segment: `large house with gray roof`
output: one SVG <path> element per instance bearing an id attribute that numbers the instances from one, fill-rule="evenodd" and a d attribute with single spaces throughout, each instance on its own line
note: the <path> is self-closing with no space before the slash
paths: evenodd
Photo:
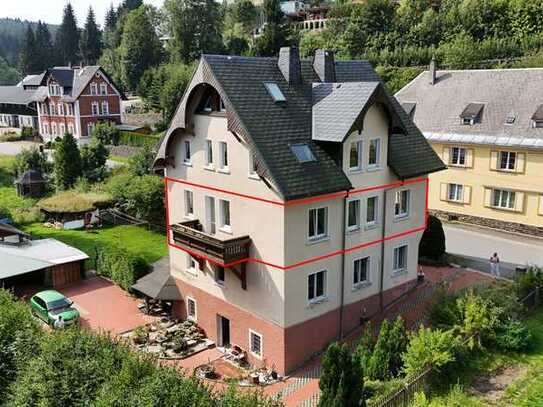
<path id="1" fill-rule="evenodd" d="M 77 139 L 83 139 L 91 135 L 93 126 L 98 122 L 108 122 L 120 124 L 121 120 L 121 101 L 125 96 L 100 66 L 87 66 L 85 67 L 54 67 L 38 75 L 30 75 L 24 78 L 18 85 L 0 87 L 0 124 L 9 127 L 32 127 L 42 136 L 45 141 L 52 140 L 69 132 Z"/>
<path id="2" fill-rule="evenodd" d="M 543 169 L 543 91 L 543 69 L 449 70 L 437 70 L 434 60 L 429 70 L 422 73 L 395 95 L 437 153 L 448 166 L 448 170 L 430 175 L 429 208 L 445 219 L 458 220 L 518 232 L 540 235 L 543 231 L 543 181 L 541 177 Z"/>
<path id="3" fill-rule="evenodd" d="M 417 283 L 418 244 L 426 224 L 427 175 L 446 168 L 393 96 L 389 95 L 378 76 L 367 61 L 335 61 L 331 52 L 318 49 L 312 59 L 300 60 L 297 48 L 282 48 L 278 58 L 203 55 L 157 152 L 154 167 L 165 171 L 170 270 L 183 299 L 174 303 L 174 311 L 178 316 L 195 320 L 223 350 L 235 345 L 246 351 L 249 363 L 271 367 L 281 373 L 289 372 L 330 343 L 347 334 Z"/>

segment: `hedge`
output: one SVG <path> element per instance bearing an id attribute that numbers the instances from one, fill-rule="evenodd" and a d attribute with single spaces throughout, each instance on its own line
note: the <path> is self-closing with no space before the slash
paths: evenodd
<path id="1" fill-rule="evenodd" d="M 96 271 L 100 274 L 112 280 L 123 289 L 127 291 L 131 291 L 131 287 L 137 280 L 148 272 L 150 268 L 147 262 L 141 257 L 125 251 L 115 246 L 102 246 L 96 249 Z"/>
<path id="2" fill-rule="evenodd" d="M 127 145 L 137 147 L 146 147 L 144 146 L 154 147 L 160 139 L 160 135 L 149 135 L 141 134 L 133 132 L 121 131 L 120 136 L 118 142 L 119 145 Z"/>

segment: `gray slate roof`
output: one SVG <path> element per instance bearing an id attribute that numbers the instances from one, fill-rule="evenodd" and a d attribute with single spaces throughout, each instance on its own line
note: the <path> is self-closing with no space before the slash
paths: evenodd
<path id="1" fill-rule="evenodd" d="M 380 82 L 345 82 L 343 83 L 314 83 L 312 90 L 313 103 L 312 116 L 312 136 L 314 140 L 326 141 L 343 142 L 361 111 L 361 107 L 366 105 L 377 88 Z"/>
<path id="2" fill-rule="evenodd" d="M 423 132 L 427 139 L 445 142 L 453 142 L 536 148 L 543 148 L 543 128 L 533 128 L 531 119 L 543 102 L 543 69 L 514 69 L 447 71 L 437 71 L 437 82 L 433 86 L 429 82 L 429 73 L 425 71 L 395 95 L 403 103 L 416 103 L 414 114 L 414 122 Z M 471 104 L 484 104 L 479 121 L 472 125 L 461 125 L 460 114 Z M 515 116 L 513 124 L 506 124 L 507 116 Z"/>
<path id="3" fill-rule="evenodd" d="M 276 58 L 239 57 L 235 56 L 203 55 L 199 69 L 204 65 L 204 72 L 209 71 L 212 78 L 222 89 L 227 107 L 233 111 L 236 119 L 249 136 L 257 157 L 266 168 L 266 174 L 277 187 L 284 200 L 289 200 L 351 189 L 351 185 L 345 174 L 317 140 L 312 139 L 313 84 L 320 81 L 310 60 L 301 60 L 302 84 L 289 86 L 278 67 Z M 406 135 L 391 136 L 389 144 L 389 165 L 400 178 L 405 179 L 443 169 L 444 165 L 405 113 L 397 101 L 381 88 Z M 367 61 L 336 61 L 335 66 L 336 82 L 373 82 L 372 87 L 381 80 Z M 315 162 L 300 163 L 292 152 L 290 146 L 297 143 L 306 143 L 316 158 Z M 276 82 L 288 101 L 274 104 L 262 82 Z M 158 152 L 156 160 L 165 159 L 169 137 L 176 128 L 183 126 L 175 116 Z M 358 109 L 364 107 L 361 101 Z"/>
<path id="4" fill-rule="evenodd" d="M 34 99 L 36 92 L 35 90 L 26 90 L 21 86 L 0 86 L 0 103 L 12 104 L 17 105 L 27 105 L 31 103 Z"/>

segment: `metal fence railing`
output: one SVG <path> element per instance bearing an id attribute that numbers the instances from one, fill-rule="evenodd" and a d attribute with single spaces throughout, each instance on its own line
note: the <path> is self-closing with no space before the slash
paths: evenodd
<path id="1" fill-rule="evenodd" d="M 367 404 L 367 407 L 406 407 L 412 404 L 416 393 L 425 391 L 428 384 L 428 379 L 432 370 L 430 366 L 418 374 L 407 380 L 404 386 L 377 400 Z"/>

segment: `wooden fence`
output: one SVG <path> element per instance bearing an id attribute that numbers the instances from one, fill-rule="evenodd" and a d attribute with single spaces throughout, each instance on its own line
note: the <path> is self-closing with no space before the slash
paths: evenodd
<path id="1" fill-rule="evenodd" d="M 153 223 L 133 217 L 116 209 L 106 209 L 100 211 L 99 217 L 102 222 L 107 224 L 114 225 L 134 225 L 144 227 L 150 230 L 161 233 L 166 233 L 166 226 Z"/>

